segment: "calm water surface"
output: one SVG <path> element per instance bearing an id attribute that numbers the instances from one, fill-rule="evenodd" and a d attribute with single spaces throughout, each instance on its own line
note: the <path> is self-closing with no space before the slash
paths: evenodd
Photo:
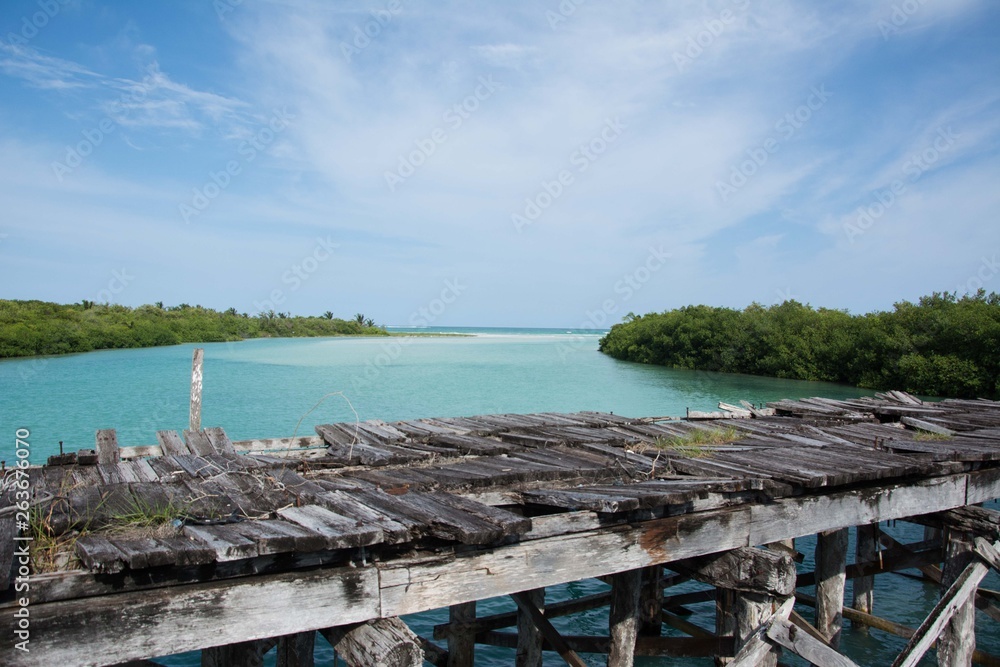
<path id="1" fill-rule="evenodd" d="M 853 397 L 870 392 L 840 385 L 668 369 L 617 361 L 597 352 L 598 336 L 591 332 L 529 329 L 458 329 L 468 336 L 387 338 L 263 339 L 233 343 L 205 344 L 203 424 L 222 426 L 233 439 L 311 434 L 316 424 L 359 419 L 393 420 L 492 413 L 594 410 L 633 416 L 683 415 L 686 409 L 711 410 L 720 400 L 736 404 L 741 398 L 756 403 L 804 396 Z M 0 362 L 0 459 L 12 460 L 14 430 L 27 427 L 31 432 L 32 462 L 41 463 L 64 442 L 67 451 L 93 446 L 95 429 L 116 428 L 123 446 L 155 443 L 155 430 L 186 428 L 192 351 L 195 344 Z M 877 578 L 876 611 L 914 627 L 937 598 L 935 589 L 892 574 Z M 867 634 L 846 630 L 845 649 L 862 665 L 889 664 L 904 642 L 877 631 Z M 556 626 L 570 634 L 606 634 L 606 612 L 597 611 L 555 621 Z M 586 581 L 549 590 L 550 601 L 589 594 L 605 588 L 600 582 Z M 978 616 L 980 647 L 1000 654 L 1000 637 L 991 619 Z M 447 620 L 447 610 L 406 618 L 416 631 L 429 636 L 433 625 Z M 513 651 L 481 648 L 476 665 L 513 665 Z M 714 625 L 712 604 L 694 605 L 691 620 L 709 629 Z M 711 660 L 640 659 L 639 665 L 711 665 Z M 480 601 L 480 614 L 514 609 L 508 600 Z M 170 657 L 169 665 L 198 665 L 197 654 Z M 908 539 L 919 539 L 919 532 L 901 523 L 894 530 Z M 811 542 L 800 540 L 800 548 L 808 554 L 804 567 L 811 568 Z M 321 657 L 331 665 L 333 652 L 324 643 Z M 556 654 L 546 654 L 546 665 L 564 664 Z M 601 656 L 584 656 L 593 665 L 604 664 Z"/>

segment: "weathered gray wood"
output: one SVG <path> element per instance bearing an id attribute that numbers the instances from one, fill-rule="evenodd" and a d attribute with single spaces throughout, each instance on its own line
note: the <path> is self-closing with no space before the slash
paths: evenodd
<path id="1" fill-rule="evenodd" d="M 316 632 L 304 632 L 282 637 L 278 639 L 276 651 L 276 667 L 314 667 L 315 663 L 314 655 Z"/>
<path id="2" fill-rule="evenodd" d="M 972 587 L 972 593 L 962 603 L 957 603 L 951 616 L 941 630 L 937 647 L 938 663 L 940 667 L 962 667 L 971 664 L 972 654 L 975 649 L 975 617 L 974 594 L 977 583 Z M 975 560 L 971 534 L 949 529 L 945 530 L 946 542 L 945 559 L 942 571 L 942 586 L 951 586 Z"/>
<path id="3" fill-rule="evenodd" d="M 662 629 L 662 606 L 664 585 L 663 584 L 663 568 L 658 565 L 651 567 L 643 568 L 640 604 L 640 621 L 639 634 L 643 636 L 660 636 Z"/>
<path id="4" fill-rule="evenodd" d="M 729 665 L 729 667 L 757 667 L 771 654 L 777 655 L 779 649 L 773 644 L 766 640 L 766 633 L 769 627 L 769 623 L 763 623 L 759 630 L 750 637 L 738 650 Z M 794 598 L 789 598 L 777 609 L 771 617 L 773 619 L 787 619 L 794 605 Z"/>
<path id="5" fill-rule="evenodd" d="M 374 569 L 338 568 L 305 573 L 294 572 L 277 575 L 243 578 L 238 586 L 229 581 L 164 588 L 42 605 L 32 605 L 32 628 L 44 628 L 44 642 L 32 642 L 30 654 L 0 648 L 0 661 L 8 667 L 53 664 L 62 667 L 117 663 L 149 656 L 170 655 L 179 652 L 358 622 L 378 616 L 378 574 Z M 95 627 L 114 628 L 114 632 L 94 632 Z M 99 646 L 100 651 L 92 653 L 81 648 Z"/>
<path id="6" fill-rule="evenodd" d="M 767 624 L 776 605 L 776 600 L 772 595 L 742 592 L 735 592 L 733 604 L 733 613 L 735 628 L 735 645 L 738 649 L 752 640 Z M 757 663 L 758 667 L 776 667 L 780 651 L 772 649 L 765 654 Z"/>
<path id="7" fill-rule="evenodd" d="M 201 667 L 263 667 L 263 646 L 261 641 L 250 641 L 203 649 L 201 653 Z"/>
<path id="8" fill-rule="evenodd" d="M 120 454 L 116 431 L 113 429 L 102 429 L 97 432 L 95 437 L 98 460 L 98 464 L 117 464 L 120 460 Z"/>
<path id="9" fill-rule="evenodd" d="M 192 453 L 176 431 L 161 430 L 156 432 L 156 437 L 159 443 L 164 456 L 175 455 L 188 455 Z"/>
<path id="10" fill-rule="evenodd" d="M 878 557 L 878 524 L 869 524 L 856 527 L 856 563 L 868 563 L 875 562 Z M 853 602 L 851 606 L 858 611 L 869 614 L 873 613 L 874 589 L 874 575 L 861 575 L 853 579 Z M 860 629 L 867 632 L 867 626 L 860 624 Z"/>
<path id="11" fill-rule="evenodd" d="M 517 615 L 517 627 L 518 639 L 515 660 L 516 667 L 542 667 L 542 654 L 543 638 L 540 630 L 536 627 L 528 613 L 518 608 Z M 537 609 L 544 610 L 545 602 L 545 589 L 543 588 L 524 592 L 526 596 Z"/>
<path id="12" fill-rule="evenodd" d="M 585 662 L 577 655 L 556 630 L 551 623 L 524 593 L 513 593 L 512 597 L 519 608 L 525 611 L 530 617 L 543 636 L 555 649 L 570 667 L 587 667 Z"/>
<path id="13" fill-rule="evenodd" d="M 476 619 L 476 601 L 453 605 L 449 606 L 449 619 L 451 630 L 448 640 L 448 667 L 470 667 L 474 665 L 475 653 L 475 637 L 474 626 Z"/>
<path id="14" fill-rule="evenodd" d="M 831 647 L 836 648 L 839 644 L 842 625 L 842 614 L 846 576 L 846 559 L 848 540 L 848 529 L 820 532 L 817 537 L 816 554 L 816 596 L 817 600 L 816 627 L 828 640 Z"/>
<path id="15" fill-rule="evenodd" d="M 380 618 L 360 625 L 348 631 L 333 647 L 345 661 L 349 667 L 419 667 L 423 665 L 424 655 L 418 638 L 406 625 L 403 621 L 397 618 Z"/>
<path id="16" fill-rule="evenodd" d="M 639 631 L 642 571 L 637 569 L 616 574 L 611 578 L 612 592 L 609 620 L 611 643 L 608 659 L 608 667 L 632 667 L 637 636 Z"/>
<path id="17" fill-rule="evenodd" d="M 192 363 L 192 373 L 189 418 L 189 430 L 198 432 L 201 428 L 202 394 L 204 354 L 204 348 L 195 348 L 193 352 Z"/>
<path id="18" fill-rule="evenodd" d="M 715 591 L 715 634 L 720 638 L 729 638 L 733 640 L 735 645 L 736 623 L 734 615 L 736 592 L 730 589 L 720 588 Z M 715 664 L 719 667 L 727 665 L 732 661 L 732 657 L 719 655 L 715 657 Z"/>
<path id="19" fill-rule="evenodd" d="M 794 561 L 789 554 L 749 547 L 742 547 L 718 554 L 672 563 L 671 568 L 688 573 L 698 580 L 720 588 L 750 592 L 761 592 L 784 598 L 792 594 L 796 584 L 796 570 Z"/>
<path id="20" fill-rule="evenodd" d="M 855 663 L 820 641 L 812 637 L 806 632 L 802 631 L 795 625 L 783 619 L 775 619 L 770 625 L 767 635 L 770 639 L 809 661 L 817 667 L 859 667 Z"/>
<path id="21" fill-rule="evenodd" d="M 963 607 L 969 607 L 968 603 L 976 588 L 990 569 L 980 561 L 969 563 L 961 573 L 956 577 L 927 617 L 911 638 L 904 650 L 893 663 L 893 667 L 914 667 L 942 632 L 957 612 Z M 974 644 L 968 648 L 968 657 L 960 646 L 945 646 L 945 642 L 952 642 L 954 637 L 946 638 L 942 636 L 938 651 L 939 664 L 953 667 L 959 664 L 970 665 Z M 967 624 L 959 627 L 959 634 L 963 634 Z M 954 662 L 960 655 L 965 663 Z M 1000 542 L 994 546 L 1000 547 Z"/>
<path id="22" fill-rule="evenodd" d="M 921 431 L 947 436 L 954 436 L 956 432 L 945 427 L 914 417 L 905 416 L 900 418 L 900 422 Z"/>

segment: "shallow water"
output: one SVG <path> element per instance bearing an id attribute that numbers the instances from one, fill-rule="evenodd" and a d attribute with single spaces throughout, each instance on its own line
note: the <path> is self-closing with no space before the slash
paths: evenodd
<path id="1" fill-rule="evenodd" d="M 598 336 L 591 332 L 556 330 L 462 330 L 469 337 L 393 338 L 262 339 L 235 343 L 205 344 L 203 424 L 222 426 L 233 439 L 311 434 L 316 424 L 374 418 L 387 420 L 494 413 L 596 410 L 632 416 L 684 415 L 686 409 L 712 410 L 719 401 L 737 403 L 741 398 L 755 403 L 806 396 L 849 397 L 871 393 L 841 385 L 668 369 L 617 361 L 597 352 Z M 92 446 L 96 429 L 116 428 L 123 446 L 155 443 L 155 430 L 187 427 L 191 353 L 195 344 L 0 362 L 0 459 L 12 460 L 16 428 L 29 428 L 33 462 L 41 463 L 64 443 L 66 451 Z M 937 599 L 936 588 L 895 575 L 877 577 L 876 613 L 915 627 Z M 875 630 L 868 635 L 847 626 L 844 635 L 844 649 L 862 665 L 889 664 L 905 642 Z M 557 628 L 571 634 L 607 634 L 606 611 L 595 611 L 554 621 Z M 606 588 L 600 581 L 584 581 L 548 590 L 549 601 L 590 594 Z M 980 647 L 1000 654 L 1000 636 L 993 621 L 978 615 Z M 447 621 L 447 609 L 406 618 L 416 632 L 430 637 L 432 625 Z M 513 651 L 480 647 L 476 665 L 513 665 Z M 693 605 L 691 621 L 710 630 L 714 624 L 713 604 Z M 711 659 L 639 659 L 639 665 L 712 665 Z M 509 600 L 480 601 L 480 615 L 513 609 Z M 165 659 L 164 663 L 177 666 L 199 665 L 197 653 Z M 332 664 L 332 649 L 321 640 L 317 664 Z M 894 531 L 909 531 L 905 539 L 920 540 L 920 529 L 900 522 Z M 811 570 L 812 540 L 802 539 L 798 548 L 808 555 L 803 567 Z M 556 654 L 546 654 L 546 665 L 564 664 Z M 605 664 L 602 656 L 584 656 L 590 665 Z M 992 575 L 987 587 L 1000 588 Z"/>

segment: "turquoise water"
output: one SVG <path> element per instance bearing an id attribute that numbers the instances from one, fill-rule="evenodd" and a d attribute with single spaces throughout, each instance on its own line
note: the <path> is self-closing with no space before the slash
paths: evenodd
<path id="1" fill-rule="evenodd" d="M 742 399 L 760 403 L 781 398 L 813 396 L 848 397 L 869 393 L 841 385 L 657 368 L 614 360 L 597 352 L 599 335 L 589 331 L 533 329 L 434 329 L 422 331 L 473 334 L 461 337 L 268 339 L 205 345 L 203 424 L 222 426 L 233 439 L 313 434 L 313 425 L 356 418 L 392 420 L 491 413 L 596 410 L 634 416 L 684 415 L 685 409 L 711 410 L 720 401 L 735 403 Z M 29 429 L 33 463 L 41 463 L 64 442 L 67 451 L 92 446 L 97 428 L 116 428 L 123 446 L 155 443 L 156 429 L 183 429 L 187 425 L 191 354 L 195 344 L 0 362 L 0 459 L 13 460 L 15 429 Z M 898 621 L 917 625 L 936 598 L 936 589 L 896 576 L 877 577 L 876 610 Z M 889 664 L 904 641 L 875 631 L 869 635 L 846 630 L 845 645 L 861 664 Z M 607 634 L 606 610 L 554 621 L 557 627 L 570 634 Z M 550 589 L 550 601 L 588 594 L 604 588 L 600 582 L 587 581 Z M 513 665 L 513 651 L 480 648 L 476 665 Z M 432 626 L 448 619 L 444 610 L 406 618 L 418 633 L 430 635 Z M 994 653 L 1000 652 L 1000 639 L 991 620 L 979 616 L 981 645 Z M 692 621 L 710 629 L 713 625 L 713 604 L 694 605 Z M 506 599 L 479 602 L 481 615 L 514 608 Z M 640 665 L 711 665 L 712 660 L 641 660 Z M 169 658 L 169 665 L 198 665 L 196 653 Z M 907 539 L 919 540 L 919 530 L 898 524 Z M 546 665 L 564 664 L 556 654 L 546 654 Z M 333 654 L 326 645 L 319 655 L 329 664 Z M 590 664 L 604 664 L 600 656 L 586 656 Z M 802 539 L 799 547 L 808 554 L 812 543 Z"/>

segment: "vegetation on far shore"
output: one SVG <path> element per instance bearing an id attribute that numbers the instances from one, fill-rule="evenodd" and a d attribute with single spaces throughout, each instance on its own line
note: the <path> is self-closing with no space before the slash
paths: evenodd
<path id="1" fill-rule="evenodd" d="M 936 293 L 921 298 L 916 304 L 905 301 L 895 304 L 893 311 L 854 315 L 839 310 L 819 309 L 790 300 L 767 308 L 756 303 L 742 310 L 697 305 L 639 316 L 631 314 L 600 340 L 600 350 L 615 358 L 670 367 L 844 383 L 876 390 L 899 389 L 918 394 L 948 397 L 1000 397 L 1000 294 L 980 292 L 959 297 L 954 293 Z"/>
<path id="2" fill-rule="evenodd" d="M 320 317 L 303 317 L 270 311 L 251 316 L 231 308 L 223 312 L 186 304 L 165 308 L 162 302 L 133 308 L 121 305 L 96 304 L 90 301 L 67 305 L 38 301 L 0 300 L 0 358 L 74 353 L 105 349 L 149 347 L 194 342 L 222 342 L 265 337 L 302 337 L 358 335 L 389 336 L 386 330 L 360 313 L 351 320 L 337 319 L 330 310 Z"/>

